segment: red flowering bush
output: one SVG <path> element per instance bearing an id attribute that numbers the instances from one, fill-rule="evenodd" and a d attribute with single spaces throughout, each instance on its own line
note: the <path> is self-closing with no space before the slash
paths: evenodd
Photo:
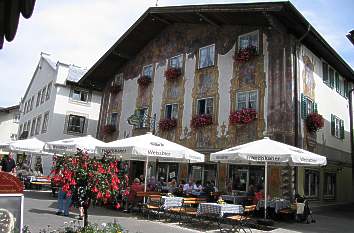
<path id="1" fill-rule="evenodd" d="M 150 79 L 152 78 L 146 75 L 144 75 L 140 77 L 137 81 L 140 86 L 148 86 L 151 82 L 152 80 Z"/>
<path id="2" fill-rule="evenodd" d="M 257 117 L 257 112 L 254 110 L 256 109 L 243 109 L 231 113 L 229 117 L 230 123 L 233 124 L 247 124 L 251 122 Z"/>
<path id="3" fill-rule="evenodd" d="M 203 126 L 211 125 L 213 123 L 212 120 L 212 115 L 204 114 L 200 115 L 197 115 L 192 118 L 191 123 L 191 127 L 197 129 L 195 128 L 205 127 Z"/>
<path id="4" fill-rule="evenodd" d="M 161 119 L 159 122 L 159 129 L 162 131 L 167 131 L 172 129 L 176 127 L 177 125 L 177 120 L 174 118 L 171 119 L 167 118 L 165 119 Z"/>
<path id="5" fill-rule="evenodd" d="M 238 63 L 244 63 L 248 61 L 257 55 L 257 48 L 254 46 L 248 46 L 250 47 L 243 48 L 238 51 L 238 53 L 236 53 L 235 60 Z"/>
<path id="6" fill-rule="evenodd" d="M 322 115 L 319 114 L 315 112 L 309 114 L 306 119 L 306 125 L 309 132 L 315 132 L 324 127 L 324 119 L 323 119 Z"/>
<path id="7" fill-rule="evenodd" d="M 118 208 L 120 208 L 118 197 L 120 192 L 126 189 L 128 183 L 127 168 L 126 163 L 103 156 L 101 159 L 89 158 L 88 154 L 80 150 L 79 149 L 76 155 L 68 156 L 58 156 L 54 158 L 53 166 L 51 172 L 53 185 L 54 184 L 63 188 L 61 189 L 69 196 L 73 196 L 75 200 L 79 202 L 83 205 L 85 214 L 85 224 L 87 224 L 87 210 L 89 207 L 91 201 L 92 201 L 98 204 L 110 204 Z"/>
<path id="8" fill-rule="evenodd" d="M 102 131 L 104 135 L 108 135 L 112 134 L 116 131 L 116 127 L 114 125 L 108 124 L 103 126 L 103 130 Z"/>
<path id="9" fill-rule="evenodd" d="M 116 94 L 122 90 L 122 86 L 118 84 L 115 84 L 115 83 L 111 85 L 109 89 L 110 92 L 114 94 Z"/>
<path id="10" fill-rule="evenodd" d="M 181 70 L 180 68 L 176 68 L 170 67 L 172 68 L 168 68 L 165 72 L 165 76 L 167 80 L 176 80 L 181 74 Z"/>

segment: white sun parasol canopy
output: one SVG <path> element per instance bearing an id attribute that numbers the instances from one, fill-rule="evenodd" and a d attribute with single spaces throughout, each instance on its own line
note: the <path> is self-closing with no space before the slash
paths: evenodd
<path id="1" fill-rule="evenodd" d="M 42 141 L 34 137 L 29 139 L 21 140 L 14 141 L 9 143 L 9 150 L 14 151 L 22 152 L 37 153 L 41 153 L 43 149 L 45 143 Z"/>
<path id="2" fill-rule="evenodd" d="M 115 141 L 108 143 L 104 146 L 99 146 L 96 148 L 97 154 L 102 155 L 107 152 L 111 155 L 115 155 L 120 156 L 125 159 L 134 160 L 140 160 L 145 161 L 148 156 L 150 160 L 151 159 L 159 159 L 159 161 L 168 162 L 204 162 L 204 155 L 188 148 L 178 144 L 159 137 L 151 134 L 152 133 L 146 133 L 148 134 L 123 139 Z"/>
<path id="3" fill-rule="evenodd" d="M 244 164 L 255 165 L 265 165 L 265 212 L 264 217 L 267 218 L 267 179 L 268 181 L 267 172 L 268 165 L 281 166 L 324 166 L 328 163 L 326 157 L 292 146 L 272 140 L 266 137 L 266 138 L 241 145 L 210 154 L 210 161 L 213 161 L 225 163 Z"/>
<path id="4" fill-rule="evenodd" d="M 95 152 L 95 148 L 98 146 L 103 146 L 107 144 L 95 138 L 90 135 L 87 135 L 89 136 L 71 138 L 69 139 L 64 139 L 45 143 L 44 149 L 47 151 L 54 153 L 62 153 L 69 152 L 73 153 L 77 152 L 77 148 L 78 149 L 84 150 L 88 152 L 88 154 L 94 154 Z"/>

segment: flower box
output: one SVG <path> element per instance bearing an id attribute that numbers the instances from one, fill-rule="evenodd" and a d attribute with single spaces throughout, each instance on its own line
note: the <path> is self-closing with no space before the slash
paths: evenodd
<path id="1" fill-rule="evenodd" d="M 247 108 L 246 109 L 242 109 L 231 113 L 229 117 L 230 123 L 233 124 L 247 124 L 251 122 L 257 117 L 257 113 L 255 109 L 251 109 Z"/>
<path id="2" fill-rule="evenodd" d="M 201 115 L 197 115 L 192 118 L 191 123 L 191 127 L 196 129 L 199 128 L 210 125 L 213 123 L 212 119 L 212 115 L 203 114 Z"/>
<path id="3" fill-rule="evenodd" d="M 167 80 L 176 80 L 181 74 L 181 70 L 180 68 L 176 68 L 170 67 L 172 68 L 168 68 L 165 72 L 165 76 Z"/>
<path id="4" fill-rule="evenodd" d="M 140 77 L 137 81 L 140 86 L 148 86 L 151 82 L 152 80 L 150 79 L 152 78 L 146 75 L 144 75 Z"/>
<path id="5" fill-rule="evenodd" d="M 114 125 L 108 124 L 103 126 L 103 131 L 104 135 L 108 135 L 112 134 L 116 131 L 116 127 Z"/>
<path id="6" fill-rule="evenodd" d="M 324 121 L 323 116 L 315 112 L 309 114 L 306 119 L 306 125 L 309 132 L 314 133 L 320 129 L 324 127 Z"/>
<path id="7" fill-rule="evenodd" d="M 177 125 L 177 120 L 174 118 L 171 119 L 167 118 L 165 119 L 161 119 L 159 122 L 159 129 L 162 131 L 167 131 L 172 129 L 176 127 Z"/>
<path id="8" fill-rule="evenodd" d="M 257 56 L 257 48 L 253 46 L 248 46 L 250 47 L 243 48 L 238 51 L 238 53 L 236 53 L 235 60 L 238 63 L 244 63 L 250 60 L 254 57 Z"/>

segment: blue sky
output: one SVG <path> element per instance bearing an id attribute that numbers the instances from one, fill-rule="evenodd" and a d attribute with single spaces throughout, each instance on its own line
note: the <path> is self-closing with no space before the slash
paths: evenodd
<path id="1" fill-rule="evenodd" d="M 58 1 L 42 0 L 36 2 L 34 13 L 30 19 L 21 18 L 16 37 L 11 43 L 5 42 L 4 48 L 0 52 L 0 108 L 18 104 L 24 94 L 33 74 L 42 52 L 50 53 L 53 59 L 87 68 L 91 67 L 135 21 L 151 6 L 155 6 L 156 0 L 131 0 L 127 1 L 119 0 L 64 0 Z M 354 47 L 345 36 L 354 26 L 354 0 L 292 0 L 294 5 L 327 41 L 343 58 L 348 64 L 354 67 Z M 255 1 L 235 1 L 199 0 L 158 0 L 158 6 L 194 4 L 223 3 L 250 2 L 262 2 L 261 0 Z"/>

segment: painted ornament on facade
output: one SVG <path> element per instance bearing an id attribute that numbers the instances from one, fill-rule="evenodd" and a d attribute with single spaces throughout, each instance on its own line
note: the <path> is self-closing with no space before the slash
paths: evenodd
<path id="1" fill-rule="evenodd" d="M 313 100 L 315 99 L 315 88 L 314 71 L 314 67 L 313 63 L 308 56 L 303 56 L 304 66 L 305 66 L 302 75 L 303 79 L 304 95 L 307 96 Z"/>

